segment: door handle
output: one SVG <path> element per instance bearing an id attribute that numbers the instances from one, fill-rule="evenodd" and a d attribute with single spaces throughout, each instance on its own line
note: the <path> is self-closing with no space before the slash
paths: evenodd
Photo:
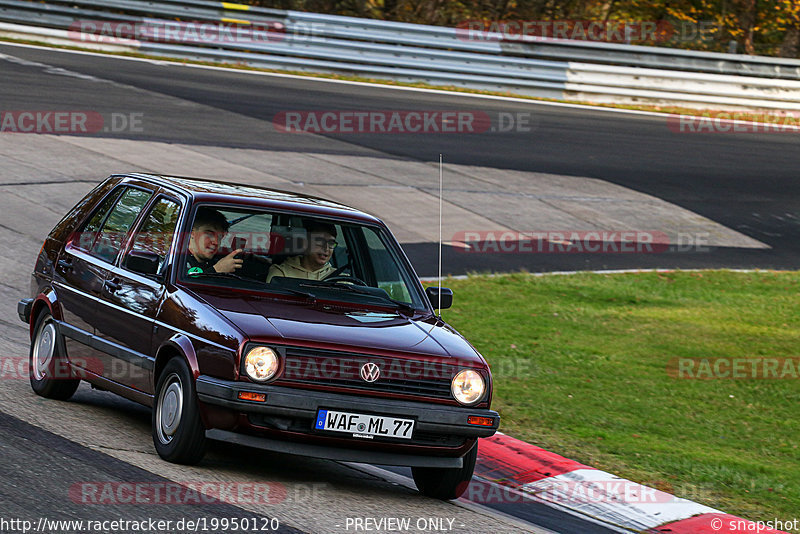
<path id="1" fill-rule="evenodd" d="M 113 293 L 121 288 L 121 284 L 115 281 L 111 280 L 107 280 L 104 282 L 104 286 L 108 291 Z"/>
<path id="2" fill-rule="evenodd" d="M 72 261 L 70 258 L 69 260 L 63 259 L 59 259 L 57 263 L 60 268 L 64 270 L 71 270 L 72 268 Z"/>

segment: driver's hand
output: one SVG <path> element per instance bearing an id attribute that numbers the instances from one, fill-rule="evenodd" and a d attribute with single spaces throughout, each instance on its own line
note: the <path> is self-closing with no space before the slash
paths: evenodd
<path id="1" fill-rule="evenodd" d="M 244 249 L 238 249 L 233 251 L 218 261 L 214 266 L 214 270 L 219 273 L 228 273 L 233 272 L 237 269 L 241 268 L 244 260 L 235 258 L 236 255 L 242 253 Z"/>

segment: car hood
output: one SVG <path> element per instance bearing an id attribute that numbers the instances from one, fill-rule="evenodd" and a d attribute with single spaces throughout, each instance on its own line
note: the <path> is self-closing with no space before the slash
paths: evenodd
<path id="1" fill-rule="evenodd" d="M 367 311 L 356 306 L 345 304 L 328 305 L 317 303 L 312 305 L 305 302 L 278 298 L 258 298 L 212 293 L 200 293 L 201 297 L 234 324 L 250 339 L 301 345 L 325 345 L 351 351 L 360 348 L 382 351 L 407 352 L 481 362 L 481 358 L 467 341 L 448 325 L 437 324 L 433 317 L 410 318 L 392 311 Z"/>

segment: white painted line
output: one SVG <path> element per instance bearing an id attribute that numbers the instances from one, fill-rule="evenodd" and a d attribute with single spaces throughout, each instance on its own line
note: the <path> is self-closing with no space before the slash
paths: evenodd
<path id="1" fill-rule="evenodd" d="M 521 486 L 524 492 L 533 493 L 545 502 L 558 504 L 609 523 L 623 526 L 636 531 L 650 529 L 660 525 L 706 513 L 722 513 L 717 510 L 616 476 L 596 469 L 580 469 L 571 472 L 547 478 Z"/>
<path id="2" fill-rule="evenodd" d="M 283 73 L 266 72 L 207 65 L 200 65 L 167 60 L 131 57 L 87 51 L 62 49 L 24 43 L 19 43 L 0 41 L 0 45 L 4 45 L 53 51 L 141 62 L 164 66 L 175 66 L 240 73 L 245 74 L 312 81 L 317 82 L 341 84 L 395 90 L 448 95 L 529 104 L 534 105 L 616 113 L 660 118 L 664 120 L 671 115 L 666 113 L 605 107 L 561 102 L 554 102 L 496 95 L 488 95 L 436 89 L 399 86 L 375 83 L 333 79 Z M 753 124 L 748 121 L 743 124 Z"/>
<path id="3" fill-rule="evenodd" d="M 694 272 L 705 272 L 718 271 L 742 273 L 773 272 L 794 272 L 787 270 L 756 269 L 707 268 L 703 269 L 654 268 L 652 269 L 628 269 L 606 270 L 585 270 L 520 273 L 516 272 L 446 276 L 441 279 L 463 280 L 471 278 L 479 278 L 483 277 L 488 278 L 507 276 L 511 274 L 525 274 L 536 277 L 549 276 L 557 276 L 561 275 L 565 276 L 585 273 L 598 274 L 628 274 L 651 273 Z M 424 277 L 419 279 L 423 283 L 438 282 L 438 277 Z"/>
<path id="4" fill-rule="evenodd" d="M 447 502 L 474 512 L 486 515 L 499 517 L 508 522 L 514 524 L 520 528 L 525 532 L 530 532 L 534 534 L 559 534 L 555 532 L 535 524 L 523 521 L 515 517 L 481 504 L 470 501 L 462 497 L 462 498 Z M 355 463 L 349 462 L 339 462 L 351 468 L 398 485 L 417 491 L 416 486 L 411 478 L 381 468 L 370 464 Z M 618 532 L 629 534 L 629 530 L 618 530 Z M 592 521 L 604 526 L 608 526 L 600 522 Z M 590 518 L 580 517 L 590 522 Z M 489 481 L 484 481 L 488 484 L 496 484 Z M 565 513 L 571 513 L 567 510 L 564 510 Z M 503 488 L 505 492 L 509 488 Z"/>

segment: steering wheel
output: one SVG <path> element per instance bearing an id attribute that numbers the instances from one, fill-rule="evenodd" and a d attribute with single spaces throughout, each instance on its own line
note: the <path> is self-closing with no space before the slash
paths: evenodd
<path id="1" fill-rule="evenodd" d="M 332 278 L 337 277 L 345 270 L 351 267 L 351 263 L 349 262 L 344 265 L 334 270 L 326 279 L 328 278 Z"/>
<path id="2" fill-rule="evenodd" d="M 354 276 L 329 276 L 321 281 L 334 283 L 341 282 L 351 282 L 357 285 L 368 286 L 366 282 Z"/>

